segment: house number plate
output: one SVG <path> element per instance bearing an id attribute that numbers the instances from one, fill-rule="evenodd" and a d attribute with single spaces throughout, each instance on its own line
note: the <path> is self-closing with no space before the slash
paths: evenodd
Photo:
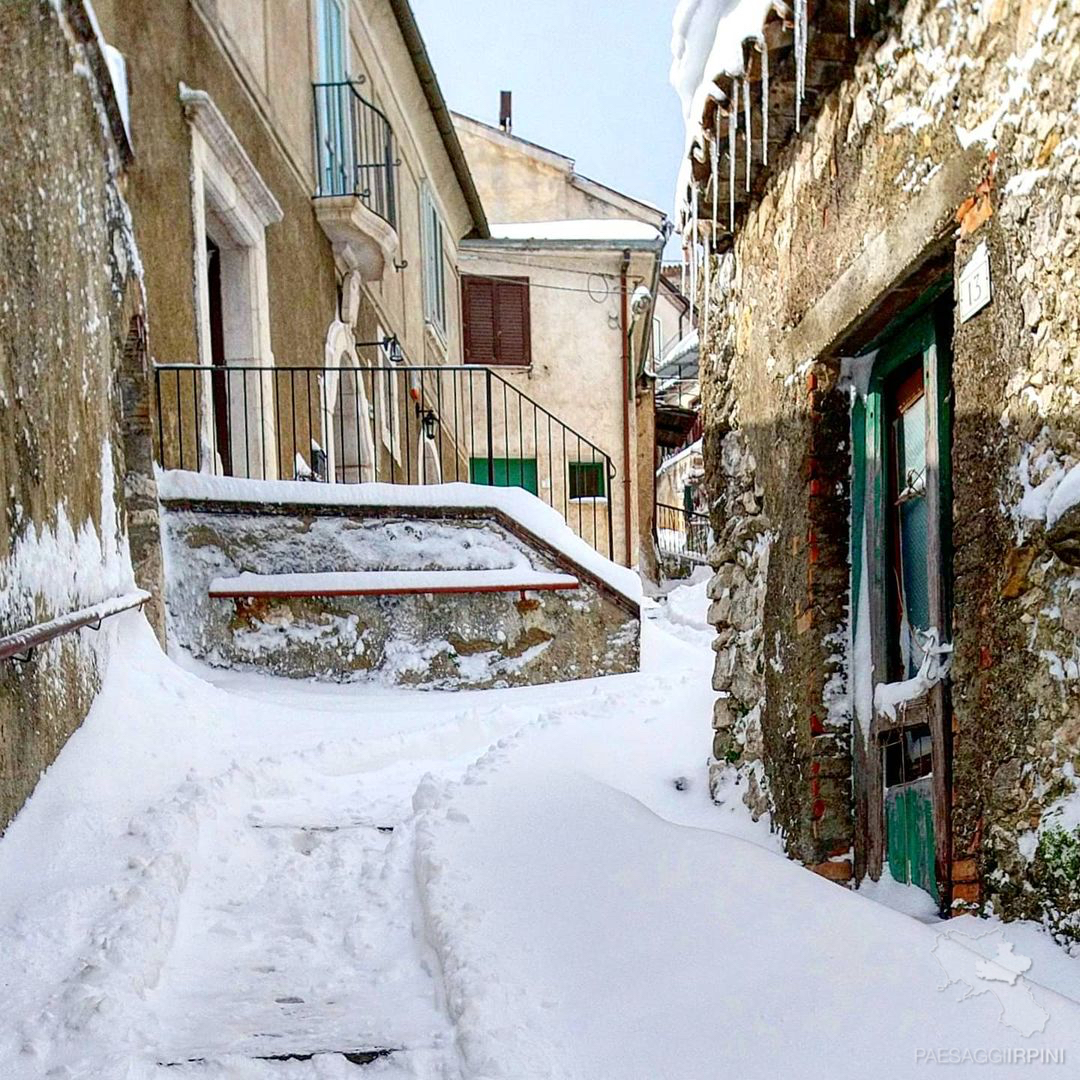
<path id="1" fill-rule="evenodd" d="M 960 321 L 965 322 L 990 303 L 992 296 L 989 256 L 985 241 L 978 246 L 961 273 L 959 280 L 959 295 L 958 310 Z"/>

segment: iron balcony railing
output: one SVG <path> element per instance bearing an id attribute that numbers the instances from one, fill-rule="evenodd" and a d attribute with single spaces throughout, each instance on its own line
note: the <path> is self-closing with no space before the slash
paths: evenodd
<path id="1" fill-rule="evenodd" d="M 601 554 L 614 558 L 613 517 L 609 503 L 615 472 L 610 456 L 490 368 L 478 366 L 415 367 L 385 364 L 386 342 L 358 344 L 361 366 L 304 367 L 168 364 L 155 367 L 156 451 L 162 468 L 196 470 L 247 478 L 294 479 L 333 483 L 429 484 L 453 481 L 525 488 L 561 513 L 571 527 Z"/>
<path id="2" fill-rule="evenodd" d="M 360 95 L 353 82 L 313 83 L 317 176 L 316 198 L 350 195 L 358 197 L 368 208 L 396 229 L 397 225 L 397 200 L 395 171 L 399 164 L 394 133 L 384 113 Z"/>
<path id="3" fill-rule="evenodd" d="M 709 514 L 661 503 L 656 503 L 656 539 L 662 562 L 669 568 L 674 564 L 707 564 L 707 554 L 712 538 Z"/>

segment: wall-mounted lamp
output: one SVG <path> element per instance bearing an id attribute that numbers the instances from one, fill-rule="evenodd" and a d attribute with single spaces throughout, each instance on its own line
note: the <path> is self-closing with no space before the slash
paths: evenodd
<path id="1" fill-rule="evenodd" d="M 388 359 L 391 363 L 398 364 L 402 363 L 404 358 L 400 343 L 397 338 L 394 336 L 384 338 L 382 343 Z"/>
<path id="2" fill-rule="evenodd" d="M 425 437 L 429 440 L 434 440 L 437 432 L 438 421 L 438 417 L 433 410 L 427 409 L 423 414 L 422 421 Z"/>

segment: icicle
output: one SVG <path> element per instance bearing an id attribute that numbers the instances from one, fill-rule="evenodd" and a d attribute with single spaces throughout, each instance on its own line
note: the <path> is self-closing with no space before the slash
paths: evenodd
<path id="1" fill-rule="evenodd" d="M 691 244 L 690 289 L 691 313 L 695 311 L 697 304 L 697 274 L 699 254 L 698 247 L 698 217 L 699 203 L 698 186 L 694 184 L 692 194 L 692 204 L 691 209 L 692 217 Z"/>
<path id="2" fill-rule="evenodd" d="M 855 27 L 856 21 L 856 6 L 857 0 L 849 0 L 849 35 L 853 40 L 856 35 Z"/>
<path id="3" fill-rule="evenodd" d="M 806 49 L 807 19 L 806 0 L 795 0 L 794 33 L 796 74 L 795 132 L 801 131 L 801 107 L 804 95 L 805 81 Z"/>
<path id="4" fill-rule="evenodd" d="M 762 165 L 768 165 L 769 106 L 769 56 L 766 42 L 761 39 L 762 91 L 762 145 L 761 149 Z"/>
<path id="5" fill-rule="evenodd" d="M 717 231 L 719 191 L 719 157 L 720 153 L 719 130 L 720 111 L 718 107 L 715 112 L 714 127 L 711 142 L 712 198 L 712 237 L 715 238 Z"/>
<path id="6" fill-rule="evenodd" d="M 708 333 L 710 302 L 711 264 L 708 245 L 706 245 L 704 251 L 704 273 L 703 304 L 703 317 L 702 340 L 703 344 L 707 339 Z"/>
<path id="7" fill-rule="evenodd" d="M 746 163 L 746 191 L 750 193 L 751 187 L 752 141 L 752 103 L 748 76 L 744 73 L 743 80 L 744 133 L 744 144 Z"/>
<path id="8" fill-rule="evenodd" d="M 801 74 L 799 108 L 801 113 L 801 106 L 806 90 L 807 57 L 808 53 L 808 5 L 807 0 L 801 0 L 801 16 L 802 20 L 801 41 Z"/>
<path id="9" fill-rule="evenodd" d="M 729 189 L 729 230 L 733 235 L 735 230 L 735 187 L 736 165 L 736 141 L 738 121 L 738 80 L 732 79 L 732 92 L 731 107 L 728 120 Z"/>

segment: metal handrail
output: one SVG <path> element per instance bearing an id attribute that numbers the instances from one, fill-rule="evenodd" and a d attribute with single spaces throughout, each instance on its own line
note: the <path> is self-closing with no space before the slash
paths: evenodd
<path id="1" fill-rule="evenodd" d="M 609 502 L 616 470 L 609 454 L 486 365 L 411 366 L 384 362 L 387 342 L 356 343 L 358 359 L 367 351 L 374 363 L 326 367 L 249 364 L 204 365 L 187 363 L 155 365 L 156 451 L 161 467 L 206 471 L 252 478 L 289 478 L 327 482 L 436 483 L 450 481 L 525 487 L 558 511 L 578 533 L 610 558 L 614 552 L 614 524 Z"/>
<path id="2" fill-rule="evenodd" d="M 103 620 L 143 605 L 151 599 L 151 594 L 142 589 L 83 608 L 0 638 L 0 661 L 10 659 L 27 662 L 36 648 L 62 635 L 86 627 L 98 630 Z"/>
<path id="3" fill-rule="evenodd" d="M 707 561 L 707 554 L 711 541 L 711 521 L 708 513 L 659 502 L 655 503 L 654 523 L 655 539 L 662 559 L 675 560 L 682 562 L 703 563 Z M 674 532 L 680 535 L 682 543 L 672 544 L 666 537 Z"/>

